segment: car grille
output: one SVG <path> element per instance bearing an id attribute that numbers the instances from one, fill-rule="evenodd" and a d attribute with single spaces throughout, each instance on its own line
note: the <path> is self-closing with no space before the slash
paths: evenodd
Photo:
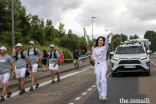
<path id="1" fill-rule="evenodd" d="M 142 63 L 138 60 L 133 60 L 129 61 L 127 60 L 123 60 L 118 63 L 120 64 L 140 64 Z"/>

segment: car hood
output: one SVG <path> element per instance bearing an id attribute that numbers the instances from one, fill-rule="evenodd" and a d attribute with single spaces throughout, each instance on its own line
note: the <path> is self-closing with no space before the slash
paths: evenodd
<path id="1" fill-rule="evenodd" d="M 142 57 L 147 56 L 147 54 L 146 53 L 143 53 L 139 54 L 115 54 L 114 57 L 119 58 L 135 58 L 136 59 L 137 58 L 138 59 Z"/>

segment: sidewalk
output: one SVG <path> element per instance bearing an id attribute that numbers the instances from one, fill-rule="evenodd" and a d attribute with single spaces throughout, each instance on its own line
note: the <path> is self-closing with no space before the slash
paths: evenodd
<path id="1" fill-rule="evenodd" d="M 59 65 L 59 73 L 65 72 L 71 70 L 75 70 L 75 68 L 74 63 L 68 63 L 70 64 Z M 43 68 L 38 68 L 38 70 L 37 75 L 36 73 L 37 79 L 38 79 L 51 76 L 50 71 L 49 69 L 47 72 L 43 72 Z M 11 75 L 9 79 L 8 87 L 10 87 L 18 85 L 17 79 L 13 79 Z M 84 67 L 90 65 L 90 61 L 89 60 L 85 60 L 84 62 L 79 63 L 79 68 Z M 32 81 L 31 80 L 31 78 L 25 78 L 25 83 L 28 82 Z M 0 91 L 2 89 L 2 85 L 0 85 Z"/>

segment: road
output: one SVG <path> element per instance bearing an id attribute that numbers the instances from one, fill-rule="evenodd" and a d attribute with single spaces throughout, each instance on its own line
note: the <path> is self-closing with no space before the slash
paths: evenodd
<path id="1" fill-rule="evenodd" d="M 127 100 L 134 99 L 141 99 L 148 98 L 150 103 L 147 104 L 155 104 L 156 102 L 156 72 L 156 66 L 154 66 L 151 62 L 151 76 L 144 76 L 144 74 L 133 73 L 125 74 L 121 74 L 117 77 L 112 77 L 110 73 L 110 61 L 108 61 L 107 64 L 108 65 L 107 80 L 108 87 L 107 92 L 107 101 L 100 101 L 98 98 L 98 93 L 96 85 L 96 80 L 94 72 L 91 65 L 79 69 L 77 72 L 77 70 L 73 70 L 66 72 L 60 74 L 61 78 L 61 81 L 53 84 L 50 84 L 50 82 L 45 82 L 52 79 L 50 77 L 40 80 L 40 85 L 42 86 L 38 88 L 31 92 L 29 91 L 22 95 L 18 95 L 18 92 L 16 92 L 15 88 L 10 89 L 14 91 L 14 93 L 12 98 L 8 99 L 4 102 L 1 104 L 54 104 L 121 104 L 119 99 L 129 99 Z M 154 62 L 156 62 L 156 57 L 150 59 Z"/>

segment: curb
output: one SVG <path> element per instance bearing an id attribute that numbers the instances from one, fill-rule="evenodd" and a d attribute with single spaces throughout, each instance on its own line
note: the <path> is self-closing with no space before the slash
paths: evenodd
<path id="1" fill-rule="evenodd" d="M 50 75 L 46 75 L 38 77 L 37 80 L 41 80 L 39 79 L 50 77 L 52 75 L 48 74 Z M 9 84 L 8 88 L 16 87 L 20 84 L 16 83 L 14 83 L 10 85 Z M 70 69 L 59 72 L 60 73 L 69 72 L 67 71 L 75 70 L 75 68 L 73 69 L 74 68 Z M 31 82 L 31 79 L 28 79 L 28 80 L 24 82 L 27 83 Z M 81 68 L 89 65 L 91 64 L 88 64 L 86 65 L 78 67 Z M 1 91 L 3 88 L 0 88 Z M 54 75 L 55 75 L 55 74 L 54 73 Z"/>

